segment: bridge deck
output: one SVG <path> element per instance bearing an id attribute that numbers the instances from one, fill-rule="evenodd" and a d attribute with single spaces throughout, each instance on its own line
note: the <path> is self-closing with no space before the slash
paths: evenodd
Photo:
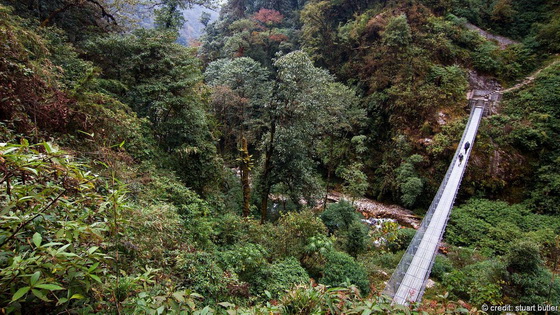
<path id="1" fill-rule="evenodd" d="M 405 305 L 420 299 L 422 295 L 437 253 L 438 245 L 442 237 L 457 193 L 475 140 L 479 124 L 484 112 L 486 104 L 480 104 L 471 99 L 472 109 L 468 122 L 452 162 L 442 183 L 421 225 L 398 266 L 388 283 L 384 293 L 393 297 L 394 303 Z M 465 151 L 464 146 L 465 142 L 470 142 L 470 148 Z M 458 157 L 461 152 L 464 157 L 460 162 Z"/>

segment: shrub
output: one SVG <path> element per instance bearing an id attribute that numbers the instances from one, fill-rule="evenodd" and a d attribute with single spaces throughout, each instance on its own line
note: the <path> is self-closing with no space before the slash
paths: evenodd
<path id="1" fill-rule="evenodd" d="M 526 241 L 517 242 L 511 246 L 507 255 L 506 254 L 506 259 L 508 270 L 513 273 L 533 273 L 536 269 L 544 263 L 540 255 L 540 250 L 538 245 L 534 243 Z"/>
<path id="2" fill-rule="evenodd" d="M 272 297 L 276 298 L 286 291 L 297 285 L 308 283 L 310 278 L 305 270 L 295 258 L 291 257 L 273 264 L 264 266 L 255 274 L 250 282 L 252 284 L 251 291 L 254 294 L 259 295 L 263 295 L 265 291 L 269 291 Z"/>
<path id="3" fill-rule="evenodd" d="M 248 243 L 249 244 L 238 245 L 229 250 L 217 254 L 222 263 L 224 270 L 230 270 L 236 272 L 243 280 L 248 281 L 253 277 L 255 273 L 264 268 L 267 263 L 265 259 L 267 253 L 263 247 L 259 245 Z"/>
<path id="4" fill-rule="evenodd" d="M 310 210 L 305 210 L 301 212 L 290 212 L 279 219 L 278 223 L 274 253 L 274 258 L 288 257 L 292 256 L 301 261 L 301 260 L 305 254 L 305 248 L 310 238 L 318 235 L 325 234 L 326 230 L 325 226 L 317 216 Z"/>
<path id="5" fill-rule="evenodd" d="M 206 302 L 220 302 L 226 298 L 227 288 L 228 284 L 227 275 L 219 266 L 212 254 L 203 252 L 195 252 L 193 253 L 184 253 L 177 258 L 177 264 L 178 268 L 181 273 L 182 285 L 205 297 Z"/>
<path id="6" fill-rule="evenodd" d="M 356 222 L 351 224 L 348 229 L 344 236 L 346 237 L 345 246 L 345 251 L 351 255 L 351 256 L 355 257 L 366 248 L 366 241 L 368 234 L 369 228 L 365 225 L 360 222 Z"/>
<path id="7" fill-rule="evenodd" d="M 555 228 L 559 222 L 548 216 L 532 214 L 527 208 L 522 205 L 510 205 L 504 202 L 475 199 L 471 199 L 465 204 L 455 209 L 451 215 L 445 238 L 451 244 L 461 246 L 471 246 L 480 248 L 489 253 L 505 254 L 508 248 L 508 244 L 516 240 L 530 236 L 529 232 L 538 230 L 549 227 Z"/>
<path id="8" fill-rule="evenodd" d="M 454 295 L 460 298 L 467 299 L 472 303 L 479 304 L 486 303 L 497 304 L 501 302 L 503 294 L 501 286 L 504 282 L 504 267 L 502 263 L 496 260 L 487 260 L 470 265 L 461 270 L 454 270 L 443 275 L 442 284 Z"/>
<path id="9" fill-rule="evenodd" d="M 406 250 L 408 246 L 412 240 L 416 232 L 416 230 L 415 229 L 407 228 L 403 228 L 398 230 L 397 231 L 396 236 L 394 240 L 389 242 L 388 243 L 387 245 L 388 249 L 394 253 L 401 250 Z"/>
<path id="10" fill-rule="evenodd" d="M 123 190 L 115 186 L 111 194 L 104 195 L 98 192 L 101 181 L 87 166 L 77 162 L 65 152 L 59 150 L 51 143 L 30 144 L 23 138 L 20 144 L 0 143 L 0 168 L 3 174 L 0 193 L 0 209 L 2 213 L 0 220 L 0 304 L 9 312 L 34 313 L 40 311 L 56 313 L 69 306 L 79 298 L 89 302 L 93 295 L 93 288 L 108 279 L 109 267 L 113 259 L 107 251 L 107 244 L 115 245 L 108 237 L 109 231 L 116 228 L 114 223 L 121 220 L 114 217 L 125 208 Z M 58 305 L 47 303 L 57 296 Z"/>
<path id="11" fill-rule="evenodd" d="M 333 286 L 342 286 L 345 284 L 349 285 L 352 284 L 357 286 L 364 295 L 370 292 L 368 277 L 365 268 L 354 260 L 351 256 L 345 253 L 336 251 L 332 251 L 326 255 L 326 263 L 322 278 L 319 281 L 322 283 Z"/>
<path id="12" fill-rule="evenodd" d="M 451 272 L 453 269 L 453 267 L 450 260 L 446 257 L 442 255 L 437 255 L 433 264 L 431 274 L 432 277 L 438 280 L 442 280 L 445 274 Z"/>
<path id="13" fill-rule="evenodd" d="M 355 210 L 355 209 L 347 200 L 343 200 L 337 203 L 329 205 L 325 211 L 321 214 L 321 218 L 329 230 L 330 233 L 335 233 L 339 238 L 340 243 L 342 243 L 342 248 L 352 256 L 355 257 L 366 248 L 366 241 L 369 229 L 366 225 L 361 222 L 363 216 Z"/>
<path id="14" fill-rule="evenodd" d="M 323 222 L 332 234 L 333 233 L 338 230 L 346 230 L 355 222 L 360 220 L 361 216 L 349 202 L 343 199 L 342 201 L 329 205 L 324 212 L 320 216 Z"/>

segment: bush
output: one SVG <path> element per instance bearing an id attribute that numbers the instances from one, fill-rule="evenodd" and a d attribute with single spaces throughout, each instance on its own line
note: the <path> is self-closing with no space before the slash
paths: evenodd
<path id="1" fill-rule="evenodd" d="M 323 277 L 319 280 L 322 283 L 333 286 L 344 286 L 344 284 L 348 285 L 352 284 L 357 286 L 364 295 L 369 293 L 370 289 L 367 273 L 364 267 L 358 263 L 349 255 L 345 253 L 336 251 L 332 251 L 326 255 L 326 264 L 323 273 Z"/>
<path id="2" fill-rule="evenodd" d="M 470 265 L 461 270 L 454 270 L 449 273 L 443 275 L 442 284 L 456 297 L 469 300 L 471 303 L 479 305 L 483 303 L 498 304 L 503 301 L 502 297 L 503 295 L 501 286 L 504 282 L 504 265 L 498 261 L 494 260 L 488 260 Z"/>
<path id="3" fill-rule="evenodd" d="M 508 248 L 508 244 L 522 238 L 528 237 L 530 232 L 550 227 L 554 228 L 558 226 L 558 220 L 548 216 L 533 214 L 527 208 L 522 205 L 510 205 L 504 202 L 475 199 L 471 199 L 465 204 L 454 209 L 451 215 L 445 238 L 451 244 L 459 246 L 467 246 L 478 247 L 489 253 L 505 254 Z"/>
<path id="4" fill-rule="evenodd" d="M 336 203 L 329 205 L 326 209 L 321 215 L 321 219 L 330 232 L 333 233 L 338 230 L 346 230 L 353 224 L 361 219 L 362 217 L 348 201 L 343 200 Z"/>
<path id="5" fill-rule="evenodd" d="M 345 242 L 345 251 L 352 256 L 355 257 L 360 253 L 366 248 L 366 241 L 368 234 L 369 228 L 361 222 L 356 222 L 349 226 L 347 231 L 344 235 L 346 239 Z"/>
<path id="6" fill-rule="evenodd" d="M 0 304 L 8 312 L 34 313 L 38 312 L 57 313 L 73 304 L 78 296 L 88 303 L 93 301 L 94 289 L 109 278 L 110 268 L 114 259 L 106 248 L 117 245 L 109 238 L 109 231 L 117 229 L 114 223 L 122 219 L 114 217 L 126 207 L 123 190 L 116 185 L 111 194 L 98 193 L 103 181 L 83 164 L 76 162 L 66 152 L 60 151 L 51 143 L 30 144 L 23 137 L 20 144 L 0 143 L 0 165 L 3 175 L 0 192 L 0 209 L 2 213 L 0 221 Z M 58 305 L 44 302 L 57 297 Z"/>
<path id="7" fill-rule="evenodd" d="M 394 253 L 398 251 L 405 250 L 406 250 L 408 246 L 412 240 L 416 232 L 416 230 L 415 229 L 407 228 L 403 228 L 398 230 L 397 231 L 396 236 L 394 240 L 389 242 L 387 245 L 388 249 Z"/>
<path id="8" fill-rule="evenodd" d="M 366 248 L 366 238 L 367 240 L 369 228 L 360 221 L 364 217 L 354 209 L 354 208 L 347 200 L 342 200 L 342 201 L 329 205 L 325 211 L 321 214 L 321 218 L 329 230 L 330 233 L 335 233 L 338 237 L 343 249 L 352 256 L 355 257 Z"/>
<path id="9" fill-rule="evenodd" d="M 290 212 L 280 218 L 278 224 L 276 232 L 276 240 L 274 250 L 274 258 L 293 257 L 301 261 L 305 254 L 305 248 L 308 244 L 311 237 L 317 236 L 326 233 L 326 227 L 316 215 L 311 210 L 305 210 L 301 212 Z"/>
<path id="10" fill-rule="evenodd" d="M 538 245 L 534 243 L 526 241 L 521 241 L 515 243 L 511 246 L 507 255 L 506 256 L 506 261 L 508 270 L 513 273 L 531 273 L 538 269 L 539 266 L 542 266 L 543 261 L 540 255 L 540 250 Z"/>
<path id="11" fill-rule="evenodd" d="M 434 263 L 432 267 L 431 275 L 433 278 L 441 281 L 445 275 L 445 274 L 450 272 L 454 269 L 453 268 L 451 261 L 446 257 L 442 255 L 437 255 L 435 259 Z"/>
<path id="12" fill-rule="evenodd" d="M 205 297 L 206 302 L 220 302 L 227 298 L 228 276 L 219 266 L 212 254 L 203 252 L 196 252 L 192 253 L 184 253 L 176 259 L 178 268 L 181 273 L 182 282 L 182 286 L 190 289 Z"/>
<path id="13" fill-rule="evenodd" d="M 308 283 L 310 279 L 307 273 L 296 259 L 292 257 L 286 259 L 267 266 L 263 266 L 253 277 L 255 277 L 249 282 L 252 284 L 251 291 L 254 294 L 263 296 L 265 290 L 270 292 L 272 297 L 276 298 L 286 291 L 290 289 L 296 285 Z"/>
<path id="14" fill-rule="evenodd" d="M 549 303 L 553 304 L 560 299 L 560 281 L 557 279 L 553 281 L 553 274 L 549 271 L 546 268 L 540 254 L 540 249 L 538 245 L 530 241 L 522 241 L 513 244 L 505 258 L 508 273 L 507 278 L 510 284 L 507 288 L 508 296 L 514 297 L 518 303 L 525 304 L 542 304 Z"/>

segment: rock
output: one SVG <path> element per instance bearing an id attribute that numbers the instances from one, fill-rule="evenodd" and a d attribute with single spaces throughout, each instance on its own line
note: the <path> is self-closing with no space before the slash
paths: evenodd
<path id="1" fill-rule="evenodd" d="M 426 288 L 430 288 L 434 287 L 436 283 L 434 283 L 436 282 L 430 279 L 429 278 L 426 284 Z"/>

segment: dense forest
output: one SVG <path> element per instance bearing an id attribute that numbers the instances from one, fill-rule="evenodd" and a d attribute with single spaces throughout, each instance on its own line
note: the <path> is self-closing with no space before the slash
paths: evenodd
<path id="1" fill-rule="evenodd" d="M 0 0 L 0 314 L 486 314 L 481 305 L 560 305 L 560 37 L 560 2 L 553 0 L 234 0 L 216 3 L 199 0 Z M 420 221 L 445 175 L 470 113 L 466 95 L 472 89 L 503 90 L 503 98 L 482 120 L 469 163 L 422 301 L 408 306 L 396 305 L 381 293 L 415 233 L 415 226 L 398 219 L 399 212 L 379 220 L 359 206 L 367 202 L 402 212 Z M 209 14 L 199 16 L 205 32 L 196 42 L 177 41 L 185 23 L 183 11 L 194 6 L 220 7 L 220 17 L 211 23 Z M 150 29 L 138 17 L 139 8 L 151 10 Z"/>

